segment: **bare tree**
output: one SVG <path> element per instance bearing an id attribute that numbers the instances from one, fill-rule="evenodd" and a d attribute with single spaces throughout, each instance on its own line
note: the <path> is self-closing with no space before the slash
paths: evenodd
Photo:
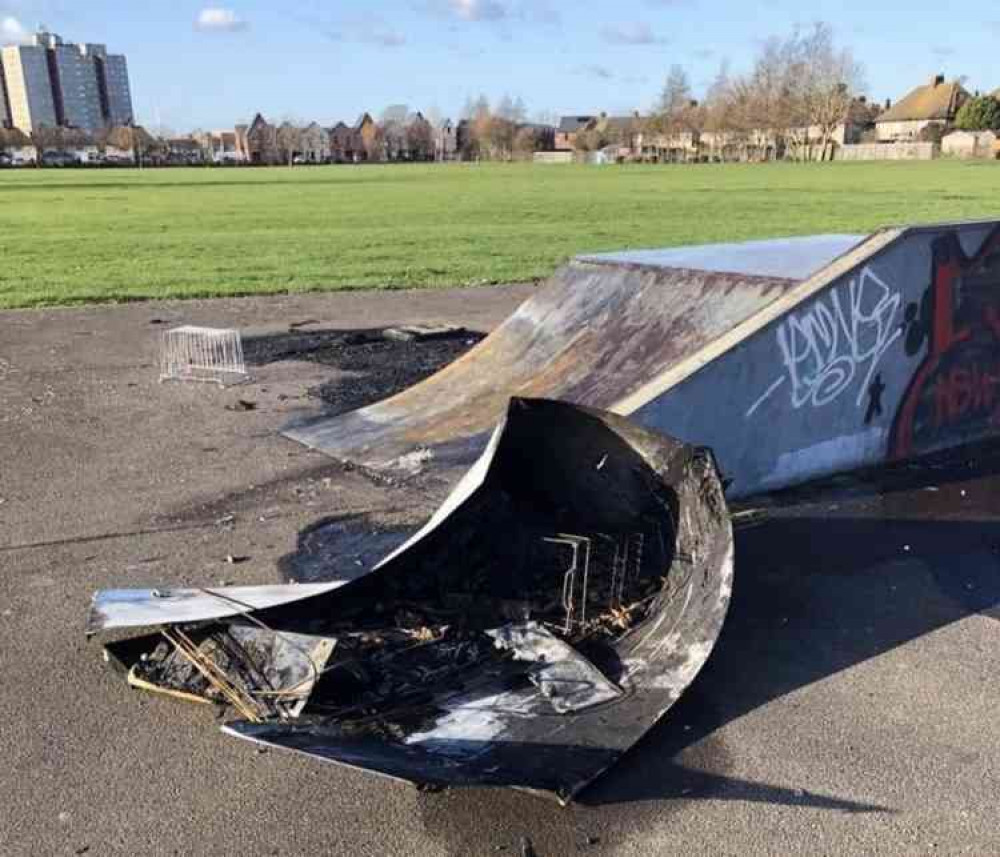
<path id="1" fill-rule="evenodd" d="M 461 118 L 473 121 L 485 115 L 489 115 L 491 111 L 489 101 L 486 96 L 481 94 L 478 98 L 468 97 L 461 113 Z"/>
<path id="2" fill-rule="evenodd" d="M 772 37 L 763 45 L 750 73 L 732 84 L 727 109 L 729 116 L 749 137 L 748 143 L 755 159 L 767 159 L 788 156 L 798 159 L 811 159 L 814 155 L 813 144 L 819 142 L 821 157 L 825 158 L 832 147 L 834 134 L 841 123 L 847 120 L 855 95 L 863 84 L 863 71 L 849 50 L 836 48 L 831 27 L 822 22 L 805 31 L 797 29 L 786 38 Z"/>
<path id="3" fill-rule="evenodd" d="M 500 118 L 516 124 L 521 124 L 526 120 L 527 112 L 526 107 L 523 101 L 519 96 L 515 100 L 509 95 L 504 95 L 497 106 L 494 112 L 496 116 Z"/>
<path id="4" fill-rule="evenodd" d="M 702 140 L 703 148 L 711 160 L 726 161 L 736 156 L 739 148 L 740 132 L 738 126 L 736 96 L 727 61 L 723 61 L 715 77 L 706 92 L 702 112 Z"/>
<path id="5" fill-rule="evenodd" d="M 435 148 L 433 126 L 421 115 L 419 114 L 410 121 L 405 131 L 406 142 L 409 158 L 418 161 L 426 161 L 433 160 Z"/>
<path id="6" fill-rule="evenodd" d="M 530 160 L 535 152 L 543 149 L 544 143 L 539 132 L 535 127 L 529 126 L 523 126 L 517 130 L 513 142 L 512 155 L 515 159 L 524 160 Z"/>
<path id="7" fill-rule="evenodd" d="M 283 162 L 290 166 L 294 163 L 295 156 L 301 152 L 302 144 L 302 131 L 290 122 L 286 121 L 277 129 L 276 140 L 279 153 Z"/>
<path id="8" fill-rule="evenodd" d="M 388 105 L 382 112 L 380 118 L 380 123 L 384 125 L 392 123 L 405 124 L 407 119 L 411 112 L 409 106 L 405 104 Z"/>
<path id="9" fill-rule="evenodd" d="M 40 155 L 47 151 L 62 151 L 63 147 L 63 129 L 58 126 L 50 126 L 42 124 L 36 127 L 31 133 L 31 138 L 33 143 L 38 150 Z"/>
<path id="10" fill-rule="evenodd" d="M 550 109 L 543 109 L 535 112 L 533 121 L 537 124 L 554 127 L 559 124 L 559 114 Z"/>
<path id="11" fill-rule="evenodd" d="M 802 110 L 811 128 L 815 128 L 820 139 L 820 159 L 832 158 L 835 132 L 840 125 L 850 122 L 850 113 L 857 95 L 864 86 L 865 73 L 862 65 L 848 48 L 838 49 L 835 45 L 832 28 L 826 23 L 818 23 L 800 39 L 802 63 L 801 96 L 803 100 Z"/>
<path id="12" fill-rule="evenodd" d="M 659 112 L 666 120 L 666 124 L 674 117 L 682 112 L 692 100 L 692 92 L 688 75 L 682 66 L 674 64 L 671 68 L 666 79 L 660 98 Z"/>

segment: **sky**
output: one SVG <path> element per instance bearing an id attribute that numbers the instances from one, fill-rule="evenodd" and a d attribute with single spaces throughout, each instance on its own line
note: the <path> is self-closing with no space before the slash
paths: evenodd
<path id="1" fill-rule="evenodd" d="M 832 24 L 839 45 L 851 48 L 866 69 L 867 95 L 877 100 L 896 99 L 937 73 L 968 77 L 967 87 L 990 92 L 1000 86 L 1000 65 L 995 60 L 1000 31 L 1000 7 L 995 0 L 966 0 L 959 15 L 947 4 L 925 0 L 811 0 L 765 0 L 756 3 L 707 0 L 371 0 L 366 2 L 231 0 L 172 0 L 155 3 L 115 0 L 0 0 L 0 41 L 16 42 L 43 24 L 69 41 L 106 43 L 110 51 L 127 54 L 137 120 L 146 125 L 178 131 L 231 127 L 261 111 L 269 120 L 352 121 L 365 109 L 375 115 L 394 103 L 457 118 L 470 95 L 522 97 L 532 117 L 647 110 L 654 105 L 670 66 L 678 63 L 687 70 L 697 95 L 708 86 L 725 59 L 734 73 L 747 69 L 763 40 L 821 20 Z"/>

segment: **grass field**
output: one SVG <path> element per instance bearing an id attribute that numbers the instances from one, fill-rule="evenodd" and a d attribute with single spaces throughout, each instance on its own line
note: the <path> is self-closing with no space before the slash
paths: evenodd
<path id="1" fill-rule="evenodd" d="M 207 170 L 9 171 L 0 172 L 0 308 L 159 297 L 208 296 L 368 287 L 408 287 L 507 282 L 546 276 L 565 258 L 580 252 L 835 231 L 865 231 L 883 224 L 1000 216 L 1000 164 L 929 163 L 884 164 L 583 167 L 518 165 L 385 166 Z"/>

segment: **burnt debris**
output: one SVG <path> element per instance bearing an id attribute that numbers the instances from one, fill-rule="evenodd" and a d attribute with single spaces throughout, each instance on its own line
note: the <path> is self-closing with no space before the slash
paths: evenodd
<path id="1" fill-rule="evenodd" d="M 720 480 L 710 453 L 640 429 L 620 417 L 555 401 L 513 399 L 485 454 L 420 532 L 363 577 L 304 598 L 260 596 L 244 608 L 223 590 L 200 592 L 222 602 L 217 619 L 163 624 L 155 634 L 107 645 L 136 687 L 223 706 L 235 715 L 226 732 L 425 785 L 509 785 L 553 793 L 564 802 L 614 761 L 670 707 L 699 671 L 718 636 L 731 593 L 732 535 Z M 144 609 L 140 592 L 133 609 Z"/>

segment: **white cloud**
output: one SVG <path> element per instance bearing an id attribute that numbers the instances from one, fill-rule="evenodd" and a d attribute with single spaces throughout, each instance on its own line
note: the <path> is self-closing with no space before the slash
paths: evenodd
<path id="1" fill-rule="evenodd" d="M 505 39 L 514 37 L 506 26 L 515 27 L 522 26 L 554 28 L 562 23 L 562 15 L 557 4 L 549 0 L 414 0 L 413 7 L 416 11 L 457 22 L 492 24 Z M 455 23 L 455 27 L 462 25 Z"/>
<path id="2" fill-rule="evenodd" d="M 602 28 L 602 36 L 608 43 L 626 45 L 649 45 L 662 43 L 666 41 L 655 33 L 650 25 L 644 22 L 637 22 L 619 25 L 608 25 Z"/>
<path id="3" fill-rule="evenodd" d="M 12 16 L 7 16 L 0 19 L 0 43 L 4 44 L 17 43 L 23 43 L 30 40 L 31 35 L 18 19 Z"/>
<path id="4" fill-rule="evenodd" d="M 592 77 L 605 80 L 610 80 L 614 78 L 614 73 L 608 67 L 597 64 L 590 64 L 577 67 L 577 73 L 581 75 Z"/>
<path id="5" fill-rule="evenodd" d="M 448 4 L 452 12 L 460 18 L 469 21 L 494 21 L 504 19 L 507 15 L 507 7 L 499 0 L 448 0 Z"/>
<path id="6" fill-rule="evenodd" d="M 206 7 L 200 13 L 196 22 L 196 28 L 205 32 L 235 32 L 247 29 L 249 25 L 247 21 L 239 16 L 234 10 L 220 7 Z"/>

